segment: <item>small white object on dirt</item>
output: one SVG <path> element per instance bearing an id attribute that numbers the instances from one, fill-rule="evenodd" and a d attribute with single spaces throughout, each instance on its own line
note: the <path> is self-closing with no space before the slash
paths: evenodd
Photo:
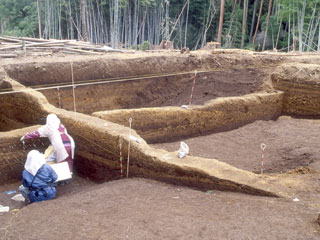
<path id="1" fill-rule="evenodd" d="M 21 195 L 23 194 L 16 194 L 16 195 L 11 198 L 11 199 L 15 201 L 19 201 L 24 202 L 25 200 L 25 198 Z"/>
<path id="2" fill-rule="evenodd" d="M 294 198 L 293 201 L 296 202 L 301 201 L 297 198 Z"/>
<path id="3" fill-rule="evenodd" d="M 180 107 L 187 109 L 190 107 L 187 105 L 183 105 Z"/>
<path id="4" fill-rule="evenodd" d="M 169 155 L 171 154 L 165 154 L 163 157 L 163 159 L 167 160 L 171 160 L 173 158 Z"/>
<path id="5" fill-rule="evenodd" d="M 182 158 L 186 156 L 189 152 L 189 148 L 187 144 L 183 142 L 180 142 L 180 147 L 178 151 L 178 154 L 179 158 Z"/>
<path id="6" fill-rule="evenodd" d="M 265 150 L 267 146 L 265 145 L 267 144 L 262 143 L 261 146 L 260 146 L 263 151 Z"/>
<path id="7" fill-rule="evenodd" d="M 138 143 L 141 143 L 142 142 L 141 139 L 138 138 L 131 135 L 130 134 L 130 139 Z"/>
<path id="8" fill-rule="evenodd" d="M 0 212 L 9 212 L 9 206 L 4 206 L 0 205 Z"/>

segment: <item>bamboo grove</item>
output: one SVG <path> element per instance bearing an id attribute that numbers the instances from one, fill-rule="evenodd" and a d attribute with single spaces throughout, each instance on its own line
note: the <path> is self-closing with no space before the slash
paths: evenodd
<path id="1" fill-rule="evenodd" d="M 73 39 L 89 41 L 94 44 L 104 44 L 116 48 L 136 48 L 144 43 L 158 45 L 163 40 L 173 41 L 176 48 L 188 47 L 193 50 L 203 47 L 208 41 L 219 41 L 224 48 L 265 49 L 277 49 L 281 51 L 320 51 L 320 0 L 0 0 L 0 35 L 22 36 L 61 39 Z"/>

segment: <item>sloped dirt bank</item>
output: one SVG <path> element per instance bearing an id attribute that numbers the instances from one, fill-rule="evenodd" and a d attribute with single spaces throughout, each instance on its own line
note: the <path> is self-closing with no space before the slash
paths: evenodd
<path id="1" fill-rule="evenodd" d="M 264 173 L 285 172 L 289 170 L 301 167 L 310 168 L 320 171 L 320 151 L 318 145 L 320 141 L 320 120 L 316 120 L 296 119 L 284 116 L 275 121 L 258 121 L 227 132 L 222 132 L 210 135 L 186 139 L 181 140 L 189 145 L 191 155 L 209 158 L 215 158 L 227 163 L 238 168 L 259 173 L 261 169 L 261 153 L 260 144 L 264 142 L 267 146 L 264 155 Z M 153 145 L 154 147 L 164 149 L 168 151 L 178 151 L 180 142 L 172 142 Z"/>
<path id="2" fill-rule="evenodd" d="M 266 120 L 275 119 L 280 116 L 282 105 L 282 92 L 269 94 L 263 93 L 250 94 L 240 97 L 221 98 L 207 102 L 204 106 L 190 106 L 190 109 L 168 107 L 164 108 L 145 108 L 130 110 L 119 110 L 99 112 L 93 113 L 94 116 L 123 125 L 129 126 L 128 118 L 132 118 L 134 130 L 149 143 L 175 141 L 173 140 L 194 136 L 205 135 L 214 132 L 223 131 L 245 125 L 251 122 L 262 119 Z"/>

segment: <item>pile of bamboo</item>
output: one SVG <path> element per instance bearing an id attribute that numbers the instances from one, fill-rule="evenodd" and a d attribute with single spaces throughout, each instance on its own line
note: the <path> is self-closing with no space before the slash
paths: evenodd
<path id="1" fill-rule="evenodd" d="M 99 55 L 103 54 L 107 52 L 123 52 L 123 50 L 115 49 L 111 48 L 107 46 L 98 45 L 94 45 L 87 42 L 72 40 L 41 39 L 22 37 L 18 37 L 0 36 L 0 57 L 16 57 L 22 54 L 29 55 L 46 55 L 51 54 L 57 52 L 72 54 L 92 54 Z"/>

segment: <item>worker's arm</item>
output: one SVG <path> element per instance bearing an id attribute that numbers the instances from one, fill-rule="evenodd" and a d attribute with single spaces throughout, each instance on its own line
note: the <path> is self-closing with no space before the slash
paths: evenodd
<path id="1" fill-rule="evenodd" d="M 24 135 L 24 140 L 26 140 L 38 138 L 40 137 L 40 135 L 38 131 L 39 130 L 34 130 L 36 131 L 30 132 Z"/>

